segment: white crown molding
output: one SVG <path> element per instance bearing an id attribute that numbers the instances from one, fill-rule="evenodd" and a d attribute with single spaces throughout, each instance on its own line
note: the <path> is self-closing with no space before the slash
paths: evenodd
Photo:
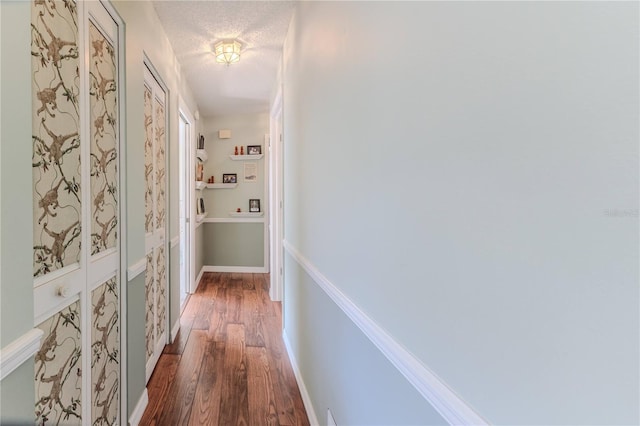
<path id="1" fill-rule="evenodd" d="M 311 426 L 319 426 L 319 422 L 311 399 L 299 369 L 298 364 L 291 347 L 290 342 L 286 333 L 286 329 L 282 331 L 282 336 L 286 350 L 288 354 L 295 377 L 296 381 L 298 385 L 306 412 Z"/>
<path id="2" fill-rule="evenodd" d="M 143 392 L 131 415 L 129 419 L 129 426 L 137 426 L 141 419 L 148 404 L 148 393 L 146 388 L 144 388 Z"/>
<path id="3" fill-rule="evenodd" d="M 44 333 L 42 330 L 35 328 L 30 330 L 0 350 L 0 380 L 2 380 L 35 354 L 39 350 L 41 339 Z"/>
<path id="4" fill-rule="evenodd" d="M 127 278 L 129 282 L 131 281 L 139 275 L 146 270 L 146 257 L 143 257 L 143 258 L 139 260 L 132 265 L 127 269 Z"/>
<path id="5" fill-rule="evenodd" d="M 323 275 L 319 271 L 316 267 L 293 247 L 289 242 L 284 240 L 284 248 L 369 339 L 417 390 L 450 425 L 488 425 L 489 423 L 478 414 L 443 381 L 433 372 L 382 328 Z"/>

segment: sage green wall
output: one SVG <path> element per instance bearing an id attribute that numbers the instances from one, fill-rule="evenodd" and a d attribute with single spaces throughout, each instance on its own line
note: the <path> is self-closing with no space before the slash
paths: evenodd
<path id="1" fill-rule="evenodd" d="M 425 403 L 422 397 L 326 294 L 289 255 L 285 256 L 285 275 L 287 279 L 284 298 L 285 335 L 295 337 L 290 340 L 308 391 L 313 402 L 320 425 L 327 425 L 327 408 L 330 408 L 338 425 L 442 425 L 447 424 L 438 413 Z"/>
<path id="2" fill-rule="evenodd" d="M 179 292 L 180 288 L 180 243 L 174 247 L 170 249 L 170 255 L 169 282 L 171 283 L 170 308 L 170 329 L 172 330 L 175 324 L 179 321 L 180 315 L 180 296 Z"/>
<path id="3" fill-rule="evenodd" d="M 32 188 L 31 95 L 30 16 L 31 2 L 13 1 L 1 1 L 0 6 L 0 84 L 1 88 L 0 117 L 2 124 L 0 131 L 0 251 L 2 255 L 0 263 L 0 348 L 4 347 L 33 328 L 32 201 Z M 13 421 L 34 422 L 34 362 L 30 359 L 0 383 L 0 424 L 8 424 Z"/>
<path id="4" fill-rule="evenodd" d="M 639 38 L 637 2 L 301 2 L 291 25 L 284 52 L 285 238 L 347 297 L 490 422 L 497 424 L 639 424 L 639 241 L 638 194 Z M 358 378 L 340 359 L 334 369 L 343 373 L 326 379 L 333 387 L 316 387 L 312 370 L 317 358 L 303 347 L 333 312 L 310 296 L 285 301 L 285 312 L 314 311 L 313 327 L 289 334 L 316 402 L 323 403 L 333 389 Z M 369 419 L 367 411 L 349 399 L 340 418 L 356 423 Z M 376 401 L 374 388 L 363 386 L 359 398 Z M 374 348 L 360 348 L 356 356 L 363 360 L 377 355 Z M 285 289 L 302 285 L 295 276 L 285 276 Z M 384 404 L 390 418 L 396 407 Z M 382 379 L 379 388 L 391 385 Z"/>
<path id="5" fill-rule="evenodd" d="M 127 419 L 131 416 L 132 412 L 135 408 L 145 388 L 146 374 L 146 349 L 144 343 L 146 339 L 145 328 L 145 275 L 141 274 L 127 283 L 127 296 L 128 300 L 127 311 L 127 377 L 128 381 L 127 396 Z"/>
<path id="6" fill-rule="evenodd" d="M 204 257 L 205 259 L 205 252 L 206 254 L 204 240 L 205 242 L 204 233 L 204 223 L 195 229 L 195 235 L 195 275 L 194 279 L 198 279 L 198 274 L 201 272 L 202 268 L 205 264 Z"/>
<path id="7" fill-rule="evenodd" d="M 208 266 L 231 266 L 254 267 L 263 267 L 264 259 L 264 224 L 260 223 L 204 223 L 204 264 Z"/>

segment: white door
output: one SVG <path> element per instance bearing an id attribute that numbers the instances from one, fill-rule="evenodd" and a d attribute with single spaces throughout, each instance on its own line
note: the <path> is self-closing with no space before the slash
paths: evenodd
<path id="1" fill-rule="evenodd" d="M 168 339 L 167 314 L 167 244 L 166 237 L 167 231 L 166 160 L 166 124 L 165 91 L 149 69 L 145 67 L 144 81 L 145 85 L 144 96 L 145 156 L 145 229 L 146 233 L 145 242 L 147 264 L 145 283 L 146 305 L 145 325 L 146 347 L 146 380 L 148 381 Z"/>
<path id="2" fill-rule="evenodd" d="M 179 203 L 180 259 L 180 307 L 183 308 L 186 301 L 186 297 L 190 290 L 189 284 L 190 280 L 189 274 L 190 270 L 190 234 L 189 219 L 191 168 L 188 163 L 189 153 L 189 148 L 192 142 L 192 125 L 187 113 L 181 108 L 179 119 Z"/>
<path id="3" fill-rule="evenodd" d="M 120 43 L 121 23 L 107 2 L 54 2 L 32 2 L 33 189 L 34 205 L 34 322 L 45 334 L 35 358 L 35 416 L 37 424 L 120 424 L 120 413 L 122 340 L 120 333 L 121 292 L 120 279 L 120 214 L 121 210 L 120 171 L 123 163 L 120 155 L 121 125 Z"/>

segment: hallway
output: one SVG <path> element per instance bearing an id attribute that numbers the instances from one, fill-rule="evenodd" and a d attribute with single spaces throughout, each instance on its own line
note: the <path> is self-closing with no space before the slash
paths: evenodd
<path id="1" fill-rule="evenodd" d="M 149 403 L 139 425 L 236 425 L 309 425 L 301 396 L 281 336 L 282 313 L 280 303 L 270 301 L 268 293 L 269 275 L 245 273 L 205 273 L 197 290 L 189 299 L 181 317 L 181 329 L 174 342 L 166 347 L 148 384 Z"/>

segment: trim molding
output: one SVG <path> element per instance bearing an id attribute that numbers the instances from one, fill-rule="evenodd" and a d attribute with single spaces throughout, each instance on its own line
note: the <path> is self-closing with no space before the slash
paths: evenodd
<path id="1" fill-rule="evenodd" d="M 199 286 L 202 278 L 205 271 L 206 266 L 203 266 L 200 271 L 195 281 L 195 288 L 194 292 L 196 291 Z"/>
<path id="2" fill-rule="evenodd" d="M 269 272 L 268 268 L 262 267 L 254 267 L 232 266 L 203 266 L 202 271 L 207 272 L 216 272 L 239 273 L 265 273 Z"/>
<path id="3" fill-rule="evenodd" d="M 137 426 L 141 419 L 148 404 L 148 395 L 147 388 L 145 387 L 140 398 L 133 411 L 129 419 L 129 425 L 133 426 Z"/>
<path id="4" fill-rule="evenodd" d="M 180 242 L 180 235 L 177 235 L 177 236 L 171 239 L 170 242 L 170 249 L 172 249 L 176 247 Z"/>
<path id="5" fill-rule="evenodd" d="M 127 281 L 131 281 L 146 270 L 146 257 L 143 257 L 143 258 L 139 260 L 129 267 L 127 269 Z"/>
<path id="6" fill-rule="evenodd" d="M 309 418 L 310 426 L 318 426 L 320 425 L 310 397 L 304 382 L 295 357 L 291 347 L 291 345 L 285 330 L 283 328 L 282 336 L 286 350 L 288 354 L 295 377 L 297 383 L 299 388 L 305 409 Z"/>
<path id="7" fill-rule="evenodd" d="M 489 423 L 478 414 L 443 381 L 433 372 L 382 328 L 324 276 L 318 270 L 312 263 L 296 250 L 286 239 L 283 244 L 285 249 L 323 290 L 341 309 L 367 337 L 449 424 L 454 425 L 488 425 Z"/>
<path id="8" fill-rule="evenodd" d="M 181 326 L 180 322 L 180 318 L 179 317 L 171 331 L 171 342 L 172 344 L 180 330 L 180 326 Z"/>
<path id="9" fill-rule="evenodd" d="M 30 330 L 0 350 L 0 380 L 2 380 L 30 358 L 33 357 L 40 347 L 41 339 L 44 333 L 42 330 L 35 328 Z"/>

